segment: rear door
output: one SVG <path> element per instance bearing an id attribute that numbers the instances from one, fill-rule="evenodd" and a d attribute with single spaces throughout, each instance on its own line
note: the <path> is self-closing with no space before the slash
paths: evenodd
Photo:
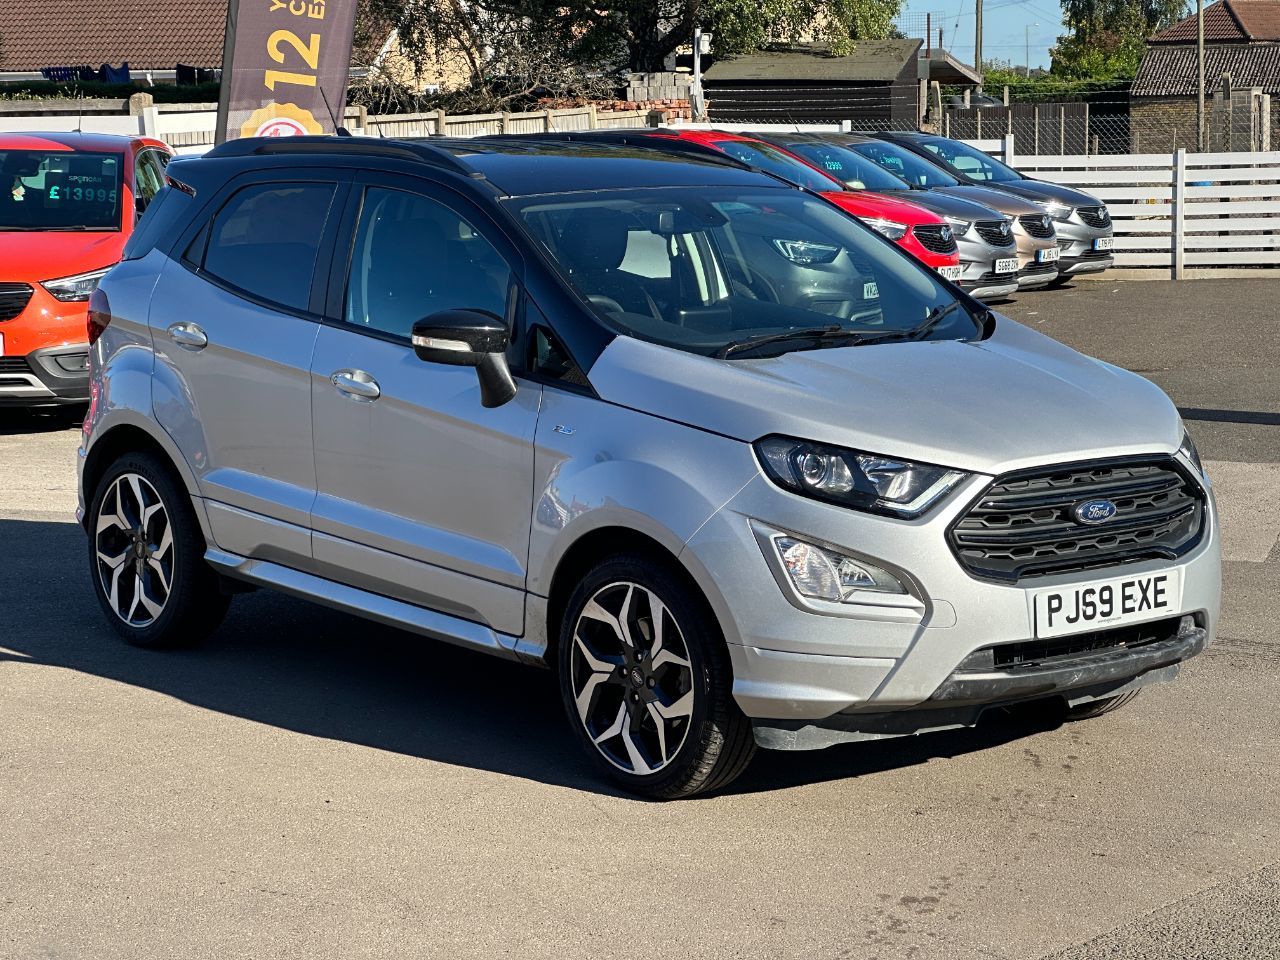
<path id="1" fill-rule="evenodd" d="M 351 263 L 345 285 L 340 270 L 329 300 L 330 322 L 319 331 L 312 369 L 317 497 L 312 517 L 315 566 L 324 576 L 517 635 L 522 632 L 533 481 L 533 443 L 542 387 L 523 380 L 513 401 L 492 410 L 482 407 L 475 369 L 420 362 L 409 343 L 412 324 L 425 315 L 449 308 L 477 308 L 513 319 L 522 268 L 517 251 L 482 210 L 447 189 L 416 179 L 371 173 L 352 197 L 341 261 Z"/>
<path id="2" fill-rule="evenodd" d="M 157 359 L 153 398 L 156 417 L 181 448 L 200 485 L 217 545 L 232 553 L 308 569 L 311 563 L 309 518 L 316 491 L 311 439 L 310 365 L 320 319 L 327 276 L 338 217 L 349 186 L 343 172 L 307 169 L 246 176 L 233 181 L 206 209 L 204 217 L 183 236 L 157 282 L 150 314 Z"/>

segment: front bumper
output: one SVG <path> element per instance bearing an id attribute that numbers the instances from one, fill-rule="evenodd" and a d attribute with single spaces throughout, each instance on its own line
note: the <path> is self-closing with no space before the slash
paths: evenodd
<path id="1" fill-rule="evenodd" d="M 46 406 L 83 404 L 89 401 L 89 376 L 87 366 L 88 344 L 68 344 L 34 351 L 24 357 L 0 356 L 0 406 Z"/>
<path id="2" fill-rule="evenodd" d="M 1060 253 L 1059 272 L 1064 275 L 1076 275 L 1102 271 L 1114 265 L 1114 255 L 1112 251 L 1100 251 L 1095 249 L 1095 241 L 1113 237 L 1113 228 L 1109 225 L 1101 228 L 1089 226 L 1081 221 L 1076 213 L 1069 220 L 1056 222 Z"/>
<path id="3" fill-rule="evenodd" d="M 1018 274 L 1014 272 L 996 274 L 994 271 L 995 262 L 1000 259 L 1017 259 L 1016 247 L 1011 243 L 1003 248 L 988 244 L 972 231 L 968 235 L 958 240 L 962 270 L 959 285 L 977 299 L 994 299 L 1015 293 L 1018 288 Z"/>
<path id="4" fill-rule="evenodd" d="M 704 585 L 728 643 L 734 671 L 734 697 L 749 718 L 793 731 L 838 717 L 936 710 L 941 690 L 945 708 L 956 710 L 970 693 L 979 699 L 975 716 L 994 702 L 1055 695 L 1055 686 L 1037 677 L 1030 687 L 998 677 L 973 675 L 972 654 L 994 646 L 1027 642 L 1036 636 L 1032 590 L 1090 583 L 1114 574 L 1114 567 L 1041 577 L 1019 584 L 979 580 L 966 573 L 947 546 L 946 531 L 991 479 L 974 475 L 927 517 L 908 522 L 861 513 L 787 494 L 760 475 L 699 529 L 683 554 Z M 827 604 L 803 599 L 790 585 L 775 555 L 768 552 L 769 537 L 778 533 L 796 536 L 887 569 L 907 587 L 908 596 L 861 593 L 855 603 Z M 1176 561 L 1146 560 L 1123 567 L 1135 576 L 1181 567 L 1183 587 L 1181 607 L 1168 617 L 1191 616 L 1203 635 L 1194 648 L 1179 648 L 1189 657 L 1213 639 L 1220 603 L 1220 554 L 1216 506 L 1208 493 L 1204 534 L 1198 545 Z M 1164 667 L 1139 658 L 1122 663 L 1100 681 L 1110 685 L 1144 674 L 1162 680 Z M 921 718 L 907 719 L 905 726 L 919 726 Z"/>

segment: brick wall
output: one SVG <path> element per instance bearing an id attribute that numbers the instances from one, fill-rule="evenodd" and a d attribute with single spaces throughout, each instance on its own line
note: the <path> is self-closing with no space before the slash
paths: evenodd
<path id="1" fill-rule="evenodd" d="M 1131 145 L 1130 153 L 1149 153 L 1170 152 L 1180 148 L 1197 150 L 1196 99 L 1178 98 L 1134 98 L 1131 103 L 1129 124 Z"/>

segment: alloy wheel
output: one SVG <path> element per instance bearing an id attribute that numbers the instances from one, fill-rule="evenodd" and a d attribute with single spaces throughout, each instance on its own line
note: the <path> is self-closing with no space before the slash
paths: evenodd
<path id="1" fill-rule="evenodd" d="M 161 615 L 170 595 L 174 566 L 174 548 L 171 522 L 162 500 L 153 485 L 138 473 L 123 473 L 111 483 L 100 503 L 94 543 L 98 576 L 107 604 L 124 623 L 135 628 L 148 627 Z"/>
<path id="2" fill-rule="evenodd" d="M 590 740 L 605 759 L 623 772 L 649 776 L 665 768 L 677 756 L 691 728 L 694 703 L 694 677 L 683 632 L 664 603 L 650 590 L 633 582 L 615 582 L 598 589 L 584 605 L 574 628 L 569 674 L 578 716 Z"/>

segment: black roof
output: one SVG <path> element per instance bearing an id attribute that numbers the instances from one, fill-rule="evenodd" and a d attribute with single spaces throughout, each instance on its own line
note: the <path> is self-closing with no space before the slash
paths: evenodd
<path id="1" fill-rule="evenodd" d="M 754 187 L 781 187 L 777 179 L 693 150 L 676 153 L 639 143 L 640 137 L 564 139 L 548 137 L 434 138 L 407 140 L 323 136 L 245 139 L 226 142 L 205 155 L 210 160 L 258 157 L 311 157 L 318 161 L 382 158 L 386 160 L 425 164 L 466 178 L 486 181 L 494 189 L 511 196 L 626 188 L 735 185 Z"/>

